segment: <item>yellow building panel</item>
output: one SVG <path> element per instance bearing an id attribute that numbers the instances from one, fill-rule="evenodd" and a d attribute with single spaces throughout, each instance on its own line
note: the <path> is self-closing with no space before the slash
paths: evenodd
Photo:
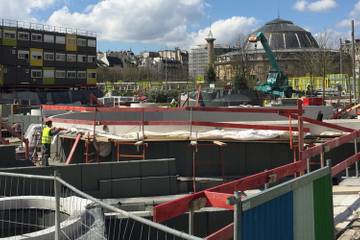
<path id="1" fill-rule="evenodd" d="M 97 82 L 97 73 L 96 69 L 87 69 L 87 85 L 95 85 Z"/>
<path id="2" fill-rule="evenodd" d="M 76 35 L 72 34 L 67 34 L 66 37 L 66 51 L 77 51 L 77 39 Z"/>
<path id="3" fill-rule="evenodd" d="M 30 64 L 31 66 L 35 66 L 42 67 L 43 65 L 43 49 L 34 48 L 30 48 Z"/>

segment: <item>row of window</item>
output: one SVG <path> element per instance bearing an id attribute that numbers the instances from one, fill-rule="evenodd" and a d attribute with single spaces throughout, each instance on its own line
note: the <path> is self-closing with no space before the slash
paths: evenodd
<path id="1" fill-rule="evenodd" d="M 79 79 L 96 78 L 96 72 L 79 71 L 75 71 L 55 70 L 46 70 L 36 69 L 32 69 L 31 72 L 31 78 L 45 78 L 70 79 Z"/>
<path id="2" fill-rule="evenodd" d="M 39 52 L 33 51 L 35 52 L 31 52 L 31 60 L 41 60 L 48 61 L 69 62 L 90 63 L 95 63 L 96 59 L 96 56 L 91 55 L 77 54 L 72 54 L 68 53 L 68 54 L 63 53 L 45 52 Z M 18 50 L 18 59 L 21 60 L 29 60 L 29 57 L 30 51 L 26 50 Z"/>
<path id="3" fill-rule="evenodd" d="M 36 42 L 52 43 L 61 44 L 66 44 L 66 37 L 61 35 L 53 35 L 49 34 L 33 33 L 17 31 L 17 40 L 24 41 L 29 41 L 31 36 L 31 41 Z M 73 38 L 75 39 L 69 38 L 67 43 L 76 45 L 82 47 L 96 47 L 96 40 L 94 39 L 87 39 L 79 37 Z M 16 39 L 16 31 L 12 30 L 3 30 L 3 37 L 7 39 Z"/>

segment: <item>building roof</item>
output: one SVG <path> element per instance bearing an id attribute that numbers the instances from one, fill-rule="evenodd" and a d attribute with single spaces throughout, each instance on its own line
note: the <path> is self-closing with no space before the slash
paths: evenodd
<path id="1" fill-rule="evenodd" d="M 319 48 L 318 44 L 314 38 L 311 33 L 300 27 L 294 24 L 293 22 L 279 18 L 276 18 L 263 26 L 256 30 L 253 34 L 255 34 L 259 32 L 263 32 L 267 39 L 272 50 L 287 49 L 294 49 L 315 48 Z M 249 43 L 247 48 L 254 49 L 262 49 L 261 43 Z"/>

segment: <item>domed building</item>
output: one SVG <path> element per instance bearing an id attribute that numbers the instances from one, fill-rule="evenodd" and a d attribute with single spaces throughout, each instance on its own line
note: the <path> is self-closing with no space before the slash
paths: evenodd
<path id="1" fill-rule="evenodd" d="M 321 54 L 326 53 L 326 73 L 339 73 L 339 61 L 340 55 L 338 50 L 327 49 L 320 46 L 311 33 L 287 20 L 277 18 L 267 23 L 252 33 L 251 35 L 256 35 L 259 31 L 265 35 L 272 50 L 282 70 L 290 77 L 310 75 L 319 76 L 323 75 L 323 68 L 320 63 Z M 247 83 L 250 87 L 260 82 L 265 82 L 267 74 L 270 69 L 270 65 L 261 42 L 251 43 L 247 40 L 248 35 L 246 39 L 242 39 L 242 43 L 239 51 L 227 53 L 217 57 L 215 65 L 218 80 L 226 82 L 229 82 L 240 76 L 247 79 Z"/>

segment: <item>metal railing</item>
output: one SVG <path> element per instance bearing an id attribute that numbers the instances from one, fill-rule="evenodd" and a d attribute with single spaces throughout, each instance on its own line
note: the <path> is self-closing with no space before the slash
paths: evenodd
<path id="1" fill-rule="evenodd" d="M 31 237 L 45 239 L 148 239 L 202 239 L 138 216 L 131 213 L 110 205 L 79 190 L 75 187 L 65 181 L 55 172 L 53 176 L 45 176 L 0 172 L 0 238 L 13 239 L 21 239 Z M 105 216 L 104 212 L 110 212 L 117 213 L 110 216 Z"/>
<path id="2" fill-rule="evenodd" d="M 52 26 L 39 23 L 36 23 L 21 21 L 6 19 L 1 19 L 1 27 L 19 28 L 32 30 L 36 30 L 52 32 L 73 34 L 82 35 L 80 36 L 97 37 L 97 33 L 95 32 L 70 28 L 56 26 Z"/>

